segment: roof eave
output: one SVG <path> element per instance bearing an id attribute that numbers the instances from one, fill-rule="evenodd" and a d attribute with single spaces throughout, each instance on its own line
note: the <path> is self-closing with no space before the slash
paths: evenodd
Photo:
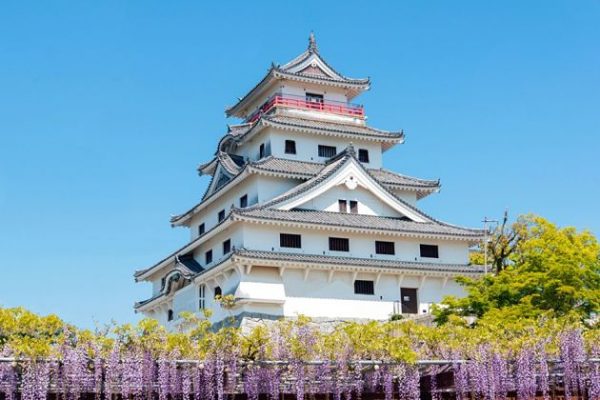
<path id="1" fill-rule="evenodd" d="M 287 220 L 278 219 L 276 218 L 260 217 L 244 215 L 243 210 L 233 214 L 233 220 L 244 222 L 264 224 L 265 223 L 302 227 L 310 227 L 319 226 L 326 227 L 330 230 L 338 229 L 347 231 L 349 230 L 357 232 L 370 233 L 379 233 L 384 232 L 401 236 L 425 238 L 431 239 L 432 238 L 450 240 L 457 240 L 466 241 L 470 243 L 476 243 L 484 239 L 484 234 L 479 235 L 475 233 L 471 235 L 465 234 L 457 234 L 433 232 L 419 232 L 407 230 L 404 231 L 387 229 L 369 228 L 346 225 L 338 224 L 340 225 L 320 222 L 314 222 Z"/>
<path id="2" fill-rule="evenodd" d="M 153 274 L 163 268 L 171 262 L 173 262 L 177 256 L 187 253 L 196 249 L 196 248 L 202 242 L 209 239 L 236 221 L 231 218 L 232 214 L 231 211 L 225 218 L 224 220 L 206 232 L 178 249 L 154 265 L 143 270 L 139 270 L 134 273 L 135 282 L 144 281 Z"/>
<path id="3" fill-rule="evenodd" d="M 247 106 L 254 96 L 267 88 L 272 81 L 277 79 L 274 72 L 276 68 L 272 66 L 268 71 L 264 78 L 245 95 L 234 105 L 229 107 L 225 111 L 226 117 L 233 117 L 244 118 L 247 114 L 242 112 L 244 107 Z"/>

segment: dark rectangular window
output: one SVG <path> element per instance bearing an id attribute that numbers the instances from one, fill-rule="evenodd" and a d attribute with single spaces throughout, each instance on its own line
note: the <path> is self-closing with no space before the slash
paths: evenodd
<path id="1" fill-rule="evenodd" d="M 377 241 L 376 240 L 375 245 L 376 254 L 383 254 L 394 255 L 395 253 L 395 244 L 394 242 L 382 241 Z"/>
<path id="2" fill-rule="evenodd" d="M 306 101 L 312 103 L 323 103 L 324 101 L 324 97 L 322 94 L 308 93 L 307 91 L 306 96 Z"/>
<path id="3" fill-rule="evenodd" d="M 213 254 L 212 250 L 213 249 L 209 250 L 205 253 L 205 264 L 210 264 L 213 260 Z"/>
<path id="4" fill-rule="evenodd" d="M 231 241 L 232 240 L 228 239 L 227 240 L 223 242 L 222 247 L 223 245 L 223 253 L 224 255 L 229 253 L 231 250 Z"/>
<path id="5" fill-rule="evenodd" d="M 295 234 L 287 234 L 281 233 L 280 236 L 280 247 L 295 248 L 301 248 L 301 235 Z"/>
<path id="6" fill-rule="evenodd" d="M 354 214 L 358 214 L 358 202 L 356 201 L 352 201 L 352 199 L 349 203 L 350 207 L 350 213 Z"/>
<path id="7" fill-rule="evenodd" d="M 437 245 L 431 245 L 421 244 L 420 247 L 420 255 L 421 257 L 432 258 L 439 258 L 439 250 Z"/>
<path id="8" fill-rule="evenodd" d="M 204 285 L 200 285 L 199 288 L 199 309 L 201 310 L 205 308 L 205 294 L 206 286 Z"/>
<path id="9" fill-rule="evenodd" d="M 355 280 L 354 283 L 354 293 L 356 294 L 373 295 L 374 293 L 374 282 L 371 280 Z"/>
<path id="10" fill-rule="evenodd" d="M 225 218 L 225 210 L 221 210 L 220 212 L 219 210 L 218 217 L 218 222 L 222 222 Z"/>
<path id="11" fill-rule="evenodd" d="M 347 213 L 347 201 L 345 200 L 340 199 L 339 201 L 338 199 L 339 212 L 342 213 Z"/>
<path id="12" fill-rule="evenodd" d="M 167 319 L 168 321 L 172 321 L 174 318 L 174 314 L 173 310 L 169 309 L 167 313 Z"/>
<path id="13" fill-rule="evenodd" d="M 318 145 L 318 153 L 319 157 L 327 157 L 329 158 L 334 156 L 338 153 L 336 147 L 332 146 Z"/>
<path id="14" fill-rule="evenodd" d="M 285 140 L 285 153 L 288 154 L 296 154 L 296 142 L 293 140 Z"/>
<path id="15" fill-rule="evenodd" d="M 248 197 L 246 193 L 245 195 L 241 196 L 239 200 L 240 208 L 244 208 L 248 206 Z"/>
<path id="16" fill-rule="evenodd" d="M 358 152 L 358 158 L 360 162 L 369 163 L 369 154 L 368 150 L 364 149 L 359 149 Z"/>
<path id="17" fill-rule="evenodd" d="M 331 237 L 329 239 L 329 250 L 334 251 L 341 251 L 348 252 L 349 250 L 349 239 L 345 238 L 341 238 Z"/>
<path id="18" fill-rule="evenodd" d="M 203 223 L 198 226 L 198 234 L 199 236 L 205 233 L 205 224 Z"/>
<path id="19" fill-rule="evenodd" d="M 260 144 L 259 149 L 259 159 L 260 159 L 264 158 L 265 154 L 265 144 L 263 143 L 264 144 Z"/>

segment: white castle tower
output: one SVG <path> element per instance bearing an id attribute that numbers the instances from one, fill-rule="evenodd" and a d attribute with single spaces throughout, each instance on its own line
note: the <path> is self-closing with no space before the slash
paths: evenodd
<path id="1" fill-rule="evenodd" d="M 207 307 L 213 310 L 211 321 L 217 323 L 232 313 L 237 319 L 294 317 L 300 314 L 319 320 L 387 319 L 394 314 L 409 316 L 429 313 L 430 307 L 448 294 L 462 296 L 462 290 L 455 280 L 458 275 L 477 276 L 482 269 L 469 265 L 469 247 L 482 239 L 483 231 L 459 227 L 442 222 L 418 210 L 418 201 L 439 189 L 439 182 L 406 176 L 382 168 L 382 154 L 405 140 L 403 132 L 389 132 L 367 126 L 363 107 L 349 102 L 369 88 L 370 80 L 344 77 L 323 59 L 311 33 L 307 50 L 283 66 L 272 65 L 265 77 L 233 106 L 226 110 L 227 116 L 242 118 L 244 123 L 229 126 L 227 132 L 218 142 L 214 158 L 198 168 L 200 174 L 212 177 L 200 203 L 170 220 L 173 227 L 189 227 L 190 241 L 154 265 L 134 273 L 136 281 L 152 282 L 152 297 L 135 304 L 136 311 L 156 319 L 172 329 L 181 323 L 180 312 L 187 311 L 199 313 Z M 226 312 L 215 300 L 215 295 L 234 295 L 235 306 Z"/>

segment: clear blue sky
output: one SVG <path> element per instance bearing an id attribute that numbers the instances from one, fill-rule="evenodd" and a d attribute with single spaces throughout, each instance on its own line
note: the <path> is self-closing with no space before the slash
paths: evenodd
<path id="1" fill-rule="evenodd" d="M 305 49 L 310 29 L 315 31 L 322 55 L 339 70 L 352 77 L 371 76 L 373 89 L 356 100 L 364 104 L 372 127 L 406 130 L 407 142 L 385 154 L 388 168 L 424 178 L 442 178 L 442 192 L 423 201 L 423 209 L 446 221 L 476 227 L 484 216 L 499 217 L 507 207 L 512 216 L 533 211 L 558 223 L 600 232 L 600 168 L 598 164 L 600 121 L 600 1 L 444 1 L 431 2 L 251 2 L 122 2 L 3 2 L 0 19 L 0 305 L 22 305 L 41 313 L 57 312 L 68 321 L 91 328 L 95 321 L 135 321 L 132 303 L 148 296 L 151 288 L 133 283 L 132 273 L 169 254 L 188 239 L 188 231 L 169 228 L 169 215 L 181 212 L 199 200 L 208 180 L 196 176 L 196 165 L 210 158 L 226 125 L 223 109 L 259 81 L 272 61 L 285 62 Z"/>

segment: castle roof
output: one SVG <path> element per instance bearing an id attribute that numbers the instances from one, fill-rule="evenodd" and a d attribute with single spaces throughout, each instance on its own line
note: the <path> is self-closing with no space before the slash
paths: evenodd
<path id="1" fill-rule="evenodd" d="M 241 209 L 233 208 L 223 221 L 210 230 L 151 267 L 136 273 L 136 278 L 145 275 L 150 271 L 164 265 L 177 256 L 189 254 L 208 237 L 235 222 L 268 223 L 281 225 L 285 224 L 320 229 L 375 233 L 427 238 L 451 238 L 455 240 L 465 240 L 472 243 L 480 241 L 484 234 L 483 230 L 460 227 L 437 220 L 399 198 L 378 182 L 357 160 L 353 147 L 351 145 L 334 158 L 314 177 L 265 203 Z M 302 204 L 302 199 L 319 189 L 336 182 L 331 181 L 345 168 L 353 170 L 357 180 L 374 185 L 372 189 L 381 191 L 380 197 L 398 210 L 404 217 L 397 218 L 359 214 L 336 213 L 323 211 L 305 210 L 294 208 L 293 204 Z"/>
<path id="2" fill-rule="evenodd" d="M 313 118 L 304 118 L 286 115 L 286 111 L 276 110 L 271 113 L 262 115 L 256 122 L 228 126 L 228 131 L 220 140 L 217 147 L 217 151 L 225 151 L 231 141 L 237 145 L 242 144 L 250 140 L 264 129 L 270 127 L 302 134 L 311 134 L 324 136 L 339 137 L 351 140 L 360 140 L 380 142 L 384 151 L 396 144 L 403 143 L 405 139 L 404 131 L 391 131 L 374 128 L 366 125 L 349 122 L 336 121 Z M 203 164 L 197 170 L 202 171 L 207 164 Z"/>
<path id="3" fill-rule="evenodd" d="M 358 79 L 350 78 L 343 75 L 334 69 L 321 55 L 318 50 L 314 34 L 311 33 L 309 40 L 309 46 L 303 53 L 283 65 L 278 65 L 272 64 L 264 78 L 234 105 L 226 109 L 226 115 L 231 116 L 244 117 L 245 113 L 244 109 L 256 95 L 260 94 L 274 82 L 278 80 L 289 80 L 343 88 L 346 89 L 349 100 L 370 87 L 370 81 L 368 78 Z"/>
<path id="4" fill-rule="evenodd" d="M 257 161 L 248 162 L 239 166 L 239 162 L 229 159 L 230 155 L 220 151 L 215 158 L 199 168 L 202 172 L 214 174 L 201 201 L 186 212 L 172 217 L 170 222 L 174 225 L 179 225 L 201 208 L 206 201 L 227 187 L 232 186 L 249 174 L 261 174 L 306 180 L 314 178 L 320 175 L 327 165 L 320 163 L 283 159 L 270 156 Z M 403 190 L 416 192 L 418 200 L 440 189 L 440 180 L 428 180 L 416 178 L 400 174 L 384 169 L 367 169 L 374 179 L 391 190 Z M 216 168 L 221 162 L 224 169 L 232 175 L 228 181 L 219 187 L 211 191 L 215 177 Z"/>
<path id="5" fill-rule="evenodd" d="M 232 215 L 233 220 L 248 221 L 256 221 L 269 222 L 280 225 L 286 224 L 308 226 L 325 229 L 329 227 L 347 228 L 348 230 L 375 231 L 382 233 L 402 233 L 408 236 L 429 237 L 438 237 L 442 236 L 466 239 L 480 240 L 484 232 L 480 229 L 465 228 L 440 222 L 416 222 L 405 219 L 370 215 L 308 210 L 280 210 L 267 208 L 249 209 L 236 209 Z"/>

